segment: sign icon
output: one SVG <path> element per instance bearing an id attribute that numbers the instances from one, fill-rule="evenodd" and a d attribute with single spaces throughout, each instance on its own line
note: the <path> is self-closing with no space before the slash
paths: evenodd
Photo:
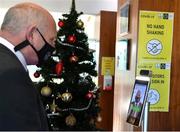
<path id="1" fill-rule="evenodd" d="M 161 52 L 162 48 L 162 45 L 160 41 L 156 39 L 154 39 L 150 40 L 147 44 L 147 50 L 149 54 L 153 55 L 157 55 Z"/>
<path id="2" fill-rule="evenodd" d="M 148 96 L 148 100 L 150 103 L 151 104 L 155 104 L 159 101 L 160 97 L 160 96 L 157 90 L 153 89 L 150 89 L 149 92 Z"/>

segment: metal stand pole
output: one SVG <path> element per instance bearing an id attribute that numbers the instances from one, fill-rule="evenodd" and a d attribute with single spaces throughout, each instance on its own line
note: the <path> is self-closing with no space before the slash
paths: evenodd
<path id="1" fill-rule="evenodd" d="M 148 126 L 148 119 L 149 105 L 150 103 L 147 101 L 145 105 L 144 114 L 143 121 L 142 130 L 143 132 L 147 132 Z"/>

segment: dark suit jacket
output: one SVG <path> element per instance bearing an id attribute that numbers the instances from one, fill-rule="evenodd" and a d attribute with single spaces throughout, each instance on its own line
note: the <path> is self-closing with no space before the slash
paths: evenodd
<path id="1" fill-rule="evenodd" d="M 23 66 L 16 56 L 7 48 L 4 46 L 0 44 L 0 130 L 48 130 L 47 120 L 46 117 L 45 112 L 43 108 L 42 102 L 41 102 L 37 91 L 33 85 L 33 84 L 28 74 L 25 70 Z"/>

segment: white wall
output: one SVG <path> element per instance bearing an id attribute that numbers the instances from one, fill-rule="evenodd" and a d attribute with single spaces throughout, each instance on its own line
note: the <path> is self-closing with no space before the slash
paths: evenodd
<path id="1" fill-rule="evenodd" d="M 82 11 L 86 14 L 99 14 L 100 12 L 100 10 L 115 11 L 117 11 L 117 0 L 75 0 L 76 4 L 76 7 L 77 11 Z M 20 2 L 28 1 L 37 3 L 43 6 L 49 10 L 57 12 L 61 12 L 66 13 L 70 10 L 71 6 L 71 1 L 73 0 L 0 0 L 0 8 L 7 8 L 11 6 Z"/>
<path id="2" fill-rule="evenodd" d="M 7 8 L 0 8 L 0 27 L 3 21 L 4 16 L 7 10 Z"/>

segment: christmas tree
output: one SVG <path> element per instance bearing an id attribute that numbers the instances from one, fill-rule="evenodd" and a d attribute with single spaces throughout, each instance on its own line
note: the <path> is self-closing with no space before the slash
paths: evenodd
<path id="1" fill-rule="evenodd" d="M 59 28 L 57 36 L 56 49 L 52 56 L 35 72 L 34 76 L 38 77 L 41 75 L 43 79 L 39 82 L 37 84 L 40 93 L 48 116 L 49 126 L 51 130 L 66 130 L 70 131 L 75 130 L 97 130 L 96 124 L 100 109 L 98 103 L 99 96 L 99 92 L 98 88 L 92 79 L 92 76 L 97 76 L 97 72 L 95 69 L 96 64 L 93 55 L 93 51 L 89 49 L 88 38 L 84 31 L 84 25 L 83 21 L 78 17 L 83 14 L 82 12 L 78 13 L 75 8 L 75 2 L 76 1 L 72 0 L 72 5 L 71 10 L 69 14 L 63 14 L 63 19 L 59 19 L 58 24 Z"/>

